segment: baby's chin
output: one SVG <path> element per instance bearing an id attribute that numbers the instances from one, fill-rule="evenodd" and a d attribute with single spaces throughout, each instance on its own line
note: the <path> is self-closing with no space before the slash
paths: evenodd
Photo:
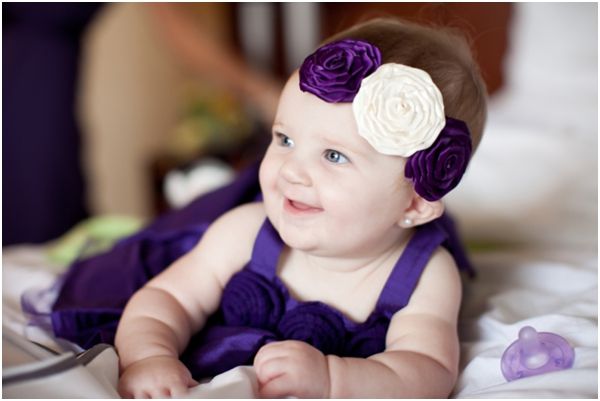
<path id="1" fill-rule="evenodd" d="M 315 252 L 318 248 L 319 242 L 318 237 L 312 226 L 303 221 L 299 221 L 291 220 L 283 215 L 270 219 L 282 240 L 288 247 L 305 252 Z"/>

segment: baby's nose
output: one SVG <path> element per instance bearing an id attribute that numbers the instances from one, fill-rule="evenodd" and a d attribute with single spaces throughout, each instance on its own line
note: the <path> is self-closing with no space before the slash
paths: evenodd
<path id="1" fill-rule="evenodd" d="M 309 173 L 307 168 L 300 160 L 290 159 L 283 164 L 280 173 L 283 179 L 287 181 L 288 183 L 307 186 L 311 185 L 312 181 Z"/>

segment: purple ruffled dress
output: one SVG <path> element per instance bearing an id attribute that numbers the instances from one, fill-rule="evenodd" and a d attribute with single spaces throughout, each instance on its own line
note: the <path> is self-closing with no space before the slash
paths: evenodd
<path id="1" fill-rule="evenodd" d="M 276 273 L 277 264 L 284 245 L 278 234 L 267 219 L 256 237 L 251 259 L 246 266 L 232 277 L 224 290 L 219 310 L 208 320 L 204 328 L 191 339 L 181 358 L 195 378 L 211 377 L 240 365 L 251 365 L 255 355 L 262 346 L 270 342 L 290 339 L 304 341 L 326 353 L 342 356 L 365 357 L 383 351 L 385 347 L 385 337 L 391 316 L 407 304 L 423 270 L 435 249 L 441 245 L 446 246 L 454 256 L 460 268 L 473 272 L 459 243 L 451 221 L 446 215 L 441 218 L 417 228 L 404 251 L 396 263 L 380 295 L 374 310 L 365 322 L 356 323 L 337 310 L 321 302 L 302 302 L 294 299 Z M 95 268 L 103 263 L 87 264 L 92 267 L 88 272 L 75 264 L 68 273 L 51 315 L 52 327 L 56 335 L 73 341 L 86 348 L 100 342 L 112 343 L 118 322 L 124 305 L 133 292 L 167 265 L 157 269 L 155 264 L 161 265 L 190 249 L 206 227 L 206 223 L 184 229 L 180 226 L 176 235 L 170 230 L 161 237 L 148 228 L 120 246 L 136 244 L 134 252 L 128 251 L 129 261 L 121 256 L 123 275 L 108 279 L 115 284 L 115 292 L 94 291 L 94 279 L 105 290 L 109 272 Z M 243 181 L 252 175 L 243 176 L 228 189 L 238 188 L 232 192 L 249 194 Z M 116 250 L 101 257 L 115 259 Z M 150 241 L 147 230 L 153 233 L 151 243 L 139 244 Z M 217 193 L 228 194 L 226 188 Z"/>

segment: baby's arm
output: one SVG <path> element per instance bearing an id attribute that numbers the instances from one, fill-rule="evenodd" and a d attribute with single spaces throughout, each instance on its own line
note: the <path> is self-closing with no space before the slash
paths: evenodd
<path id="1" fill-rule="evenodd" d="M 242 268 L 250 258 L 254 239 L 265 217 L 262 204 L 249 204 L 232 210 L 214 222 L 194 249 L 179 259 L 148 283 L 131 298 L 125 309 L 116 334 L 115 343 L 119 354 L 121 375 L 118 391 L 124 396 L 143 397 L 164 397 L 181 395 L 186 392 L 188 387 L 195 384 L 189 372 L 178 358 L 192 335 L 203 327 L 207 318 L 218 309 L 223 288 L 233 274 Z"/>
<path id="2" fill-rule="evenodd" d="M 341 397 L 362 394 L 378 397 L 411 398 L 448 398 L 458 377 L 459 347 L 457 323 L 462 293 L 462 287 L 458 270 L 452 257 L 445 249 L 440 249 L 433 256 L 407 306 L 394 315 L 389 327 L 386 342 L 386 351 L 363 360 L 346 358 L 328 357 L 332 396 Z"/>
<path id="3" fill-rule="evenodd" d="M 366 359 L 356 358 L 343 358 L 331 355 L 325 356 L 315 349 L 303 343 L 285 341 L 268 345 L 259 351 L 255 364 L 263 395 L 278 397 L 293 395 L 321 398 L 325 397 L 340 398 L 424 398 L 447 397 L 452 391 L 458 374 L 459 344 L 457 334 L 457 320 L 461 296 L 461 284 L 459 275 L 452 257 L 444 250 L 440 249 L 432 258 L 411 298 L 409 305 L 394 315 L 388 331 L 386 351 Z"/>

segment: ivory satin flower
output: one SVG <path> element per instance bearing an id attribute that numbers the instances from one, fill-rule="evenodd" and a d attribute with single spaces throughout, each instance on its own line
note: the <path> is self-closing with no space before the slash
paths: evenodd
<path id="1" fill-rule="evenodd" d="M 425 71 L 400 64 L 389 63 L 381 65 L 375 72 L 363 79 L 359 90 L 354 99 L 352 104 L 359 134 L 368 141 L 370 145 L 382 154 L 408 157 L 416 152 L 427 148 L 431 146 L 445 125 L 445 118 L 443 101 L 441 93 L 430 77 Z"/>

